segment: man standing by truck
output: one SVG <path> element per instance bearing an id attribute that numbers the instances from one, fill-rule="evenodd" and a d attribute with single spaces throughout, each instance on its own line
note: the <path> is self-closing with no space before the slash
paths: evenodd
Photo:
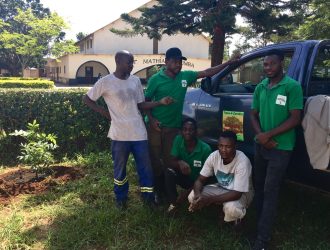
<path id="1" fill-rule="evenodd" d="M 279 189 L 289 163 L 292 151 L 295 144 L 295 127 L 300 123 L 301 117 L 301 111 L 303 107 L 303 100 L 302 89 L 299 83 L 287 76 L 283 73 L 284 53 L 279 50 L 271 50 L 265 57 L 263 63 L 264 71 L 267 77 L 256 87 L 253 98 L 251 117 L 251 122 L 256 134 L 255 139 L 256 145 L 256 149 L 254 161 L 254 176 L 255 194 L 258 224 L 257 227 L 257 237 L 253 248 L 254 250 L 265 249 L 270 239 L 272 226 L 276 215 Z"/>
<path id="2" fill-rule="evenodd" d="M 149 123 L 148 134 L 150 150 L 150 156 L 155 178 L 155 187 L 156 203 L 163 203 L 165 196 L 164 174 L 165 170 L 170 164 L 171 155 L 170 154 L 174 138 L 179 132 L 179 128 L 181 127 L 183 106 L 185 95 L 188 87 L 194 83 L 199 78 L 210 77 L 217 73 L 227 66 L 238 61 L 234 59 L 220 65 L 215 66 L 202 71 L 181 71 L 182 67 L 182 60 L 187 60 L 187 58 L 182 56 L 182 51 L 178 48 L 171 48 L 166 51 L 165 60 L 165 67 L 150 78 L 145 95 L 147 101 L 159 101 L 162 97 L 169 96 L 173 98 L 174 102 L 166 107 L 157 107 L 152 109 L 152 112 L 146 112 L 148 117 Z"/>

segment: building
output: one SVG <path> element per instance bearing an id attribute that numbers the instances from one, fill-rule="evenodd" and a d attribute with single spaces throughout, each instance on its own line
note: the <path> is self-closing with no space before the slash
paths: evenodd
<path id="1" fill-rule="evenodd" d="M 165 59 L 164 54 L 169 47 L 179 47 L 182 51 L 183 55 L 187 57 L 187 61 L 183 62 L 183 69 L 200 70 L 210 67 L 209 52 L 210 41 L 205 35 L 190 35 L 178 34 L 170 36 L 164 35 L 158 43 L 158 54 L 153 54 L 153 40 L 149 39 L 146 35 L 142 36 L 140 35 L 129 38 L 120 36 L 110 31 L 111 28 L 122 30 L 129 28 L 128 24 L 120 18 L 114 21 L 90 34 L 76 44 L 80 47 L 79 53 L 66 55 L 60 58 L 48 60 L 46 67 L 46 72 L 47 76 L 58 82 L 69 84 L 88 84 L 95 83 L 98 78 L 116 70 L 114 56 L 117 51 L 122 50 L 127 50 L 134 54 L 135 61 L 132 74 L 138 75 L 144 83 L 148 77 L 154 73 L 158 66 L 164 64 Z M 141 13 L 136 9 L 129 13 L 131 16 L 138 17 Z M 140 7 L 151 7 L 156 4 L 156 1 L 151 1 Z"/>

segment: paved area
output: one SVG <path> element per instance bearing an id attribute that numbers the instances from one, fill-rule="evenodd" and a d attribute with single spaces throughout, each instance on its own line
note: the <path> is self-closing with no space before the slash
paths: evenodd
<path id="1" fill-rule="evenodd" d="M 55 83 L 55 87 L 58 88 L 90 88 L 94 85 L 92 84 L 87 84 L 75 85 L 71 85 L 59 83 Z"/>

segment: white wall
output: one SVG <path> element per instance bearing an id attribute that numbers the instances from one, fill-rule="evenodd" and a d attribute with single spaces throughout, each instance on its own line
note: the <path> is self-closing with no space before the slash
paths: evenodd
<path id="1" fill-rule="evenodd" d="M 121 19 L 117 19 L 117 20 L 98 30 L 91 34 L 85 39 L 80 42 L 83 43 L 84 51 L 80 53 L 89 54 L 114 54 L 120 50 L 127 50 L 134 54 L 153 54 L 153 41 L 145 35 L 140 35 L 132 37 L 123 37 L 113 33 L 110 31 L 111 27 L 119 30 L 130 29 L 132 27 Z M 189 35 L 177 34 L 172 36 L 164 35 L 159 42 L 159 49 L 158 54 L 165 53 L 168 48 L 173 47 L 179 47 L 183 52 L 184 56 L 194 58 L 199 58 L 208 59 L 209 55 L 209 42 L 203 35 Z M 137 9 L 128 14 L 134 17 L 139 17 L 141 14 Z M 92 38 L 93 44 L 92 48 L 87 49 L 87 40 Z M 150 1 L 143 7 L 150 7 L 156 4 L 156 1 Z"/>
<path id="2" fill-rule="evenodd" d="M 85 71 L 85 67 L 80 67 L 82 65 L 87 62 L 89 63 L 84 66 L 93 66 L 94 77 L 97 77 L 98 73 L 100 73 L 104 76 L 102 69 L 98 66 L 100 64 L 90 63 L 90 61 L 101 62 L 110 72 L 114 72 L 116 67 L 114 57 L 113 55 L 109 55 L 101 54 L 103 55 L 87 54 L 72 54 L 61 57 L 57 62 L 51 61 L 46 65 L 49 67 L 61 67 L 61 73 L 59 73 L 60 81 L 65 83 L 69 79 L 76 79 L 77 70 L 80 68 L 79 73 L 80 75 L 84 75 Z M 149 67 L 153 65 L 164 64 L 165 59 L 164 55 L 147 55 L 134 55 L 134 67 L 132 73 L 132 75 L 141 70 Z M 206 59 L 196 58 L 188 58 L 188 60 L 183 62 L 183 70 L 191 70 L 200 71 L 210 67 L 210 60 Z M 63 72 L 64 64 L 66 67 L 66 73 Z"/>

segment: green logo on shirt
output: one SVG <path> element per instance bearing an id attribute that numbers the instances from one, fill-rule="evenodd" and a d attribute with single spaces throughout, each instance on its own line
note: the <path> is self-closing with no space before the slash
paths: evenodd
<path id="1" fill-rule="evenodd" d="M 232 173 L 225 173 L 221 171 L 217 171 L 216 176 L 217 179 L 219 183 L 222 187 L 228 187 L 230 185 L 234 178 L 234 174 Z"/>

